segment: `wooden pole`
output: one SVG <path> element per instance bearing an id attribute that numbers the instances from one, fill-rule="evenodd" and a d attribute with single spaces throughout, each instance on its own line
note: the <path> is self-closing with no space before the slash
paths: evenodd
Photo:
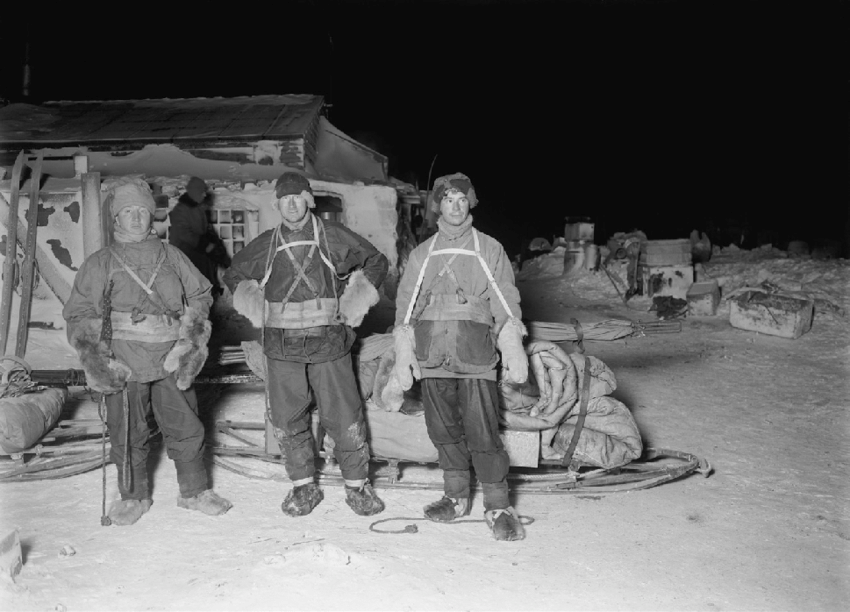
<path id="1" fill-rule="evenodd" d="M 100 172 L 95 172 L 81 174 L 82 192 L 82 211 L 81 218 L 83 233 L 83 243 L 84 257 L 87 258 L 105 245 L 103 238 L 103 221 L 101 209 L 100 188 Z"/>
<path id="2" fill-rule="evenodd" d="M 21 300 L 19 314 L 15 355 L 20 358 L 24 358 L 28 339 L 28 327 L 30 320 L 32 301 L 32 292 L 35 274 L 38 218 L 39 197 L 42 168 L 42 153 L 39 153 L 30 178 L 29 208 L 27 218 L 27 229 L 21 277 Z"/>
<path id="3" fill-rule="evenodd" d="M 14 165 L 11 180 L 11 200 L 6 217 L 6 246 L 3 275 L 2 299 L 0 299 L 0 357 L 5 355 L 7 346 L 11 320 L 11 313 L 15 281 L 17 257 L 18 207 L 20 180 L 23 170 L 25 156 L 23 149 L 19 154 Z"/>

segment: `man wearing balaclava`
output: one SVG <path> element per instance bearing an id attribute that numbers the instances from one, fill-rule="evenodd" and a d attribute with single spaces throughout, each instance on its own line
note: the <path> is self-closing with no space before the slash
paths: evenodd
<path id="1" fill-rule="evenodd" d="M 377 290 L 388 272 L 388 259 L 367 241 L 338 222 L 324 221 L 310 211 L 315 205 L 310 181 L 297 172 L 284 172 L 276 182 L 272 204 L 283 218 L 278 226 L 261 234 L 235 256 L 223 279 L 234 294 L 234 307 L 262 331 L 262 341 L 266 362 L 266 380 L 269 415 L 292 486 L 281 506 L 286 515 L 295 517 L 309 514 L 324 497 L 315 479 L 315 456 L 310 409 L 314 397 L 320 424 L 333 441 L 333 452 L 345 482 L 346 502 L 356 514 L 366 516 L 381 512 L 384 507 L 368 480 L 369 453 L 363 409 L 349 353 L 356 336 L 353 328 L 359 326 L 370 307 L 379 301 Z"/>
<path id="2" fill-rule="evenodd" d="M 169 214 L 170 227 L 168 240 L 170 244 L 180 249 L 212 284 L 214 294 L 219 293 L 218 265 L 225 267 L 230 263 L 226 251 L 220 253 L 223 249 L 223 244 L 208 221 L 207 210 L 208 189 L 206 183 L 198 177 L 191 177 L 187 183 L 185 191 Z M 223 259 L 216 261 L 213 254 L 223 254 Z"/>
<path id="3" fill-rule="evenodd" d="M 497 366 L 501 363 L 502 379 L 519 384 L 527 379 L 528 361 L 521 342 L 525 334 L 512 267 L 503 247 L 493 238 L 473 229 L 470 211 L 479 201 L 468 176 L 458 173 L 436 179 L 430 208 L 439 213 L 437 234 L 419 245 L 411 254 L 398 288 L 396 307 L 395 348 L 395 368 L 382 397 L 384 404 L 394 410 L 390 389 L 409 390 L 414 378 L 420 378 L 428 434 L 437 449 L 444 478 L 444 496 L 423 508 L 426 518 L 446 523 L 469 513 L 471 464 L 482 487 L 486 522 L 497 540 L 518 540 L 524 538 L 524 528 L 509 501 L 507 479 L 510 460 L 499 436 Z"/>
<path id="4" fill-rule="evenodd" d="M 114 525 L 131 525 L 150 509 L 152 501 L 147 468 L 152 419 L 162 433 L 169 459 L 174 460 L 179 488 L 178 506 L 212 515 L 224 514 L 232 505 L 209 488 L 204 458 L 204 427 L 198 416 L 198 403 L 192 383 L 206 360 L 211 327 L 207 317 L 212 301 L 209 283 L 181 251 L 161 241 L 150 227 L 156 206 L 148 184 L 137 178 L 118 179 L 107 192 L 107 201 L 114 220 L 114 243 L 89 256 L 78 270 L 70 297 L 63 308 L 69 343 L 78 352 L 88 386 L 104 395 L 111 448 L 110 456 L 118 471 L 118 486 L 121 498 L 111 505 L 108 515 Z"/>

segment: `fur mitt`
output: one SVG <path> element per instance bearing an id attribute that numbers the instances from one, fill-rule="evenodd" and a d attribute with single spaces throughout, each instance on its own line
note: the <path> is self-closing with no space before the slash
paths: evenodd
<path id="1" fill-rule="evenodd" d="M 399 411 L 403 403 L 404 397 L 404 392 L 395 373 L 395 356 L 393 351 L 387 351 L 379 360 L 378 367 L 374 381 L 371 395 L 373 400 L 376 405 L 385 410 L 394 412 Z"/>
<path id="2" fill-rule="evenodd" d="M 379 299 L 378 291 L 367 278 L 362 270 L 356 270 L 349 278 L 345 289 L 339 300 L 339 311 L 337 317 L 338 321 L 351 327 L 358 327 L 362 322 L 371 307 L 378 303 Z"/>
<path id="3" fill-rule="evenodd" d="M 421 370 L 415 352 L 415 339 L 413 328 L 409 325 L 402 325 L 397 327 L 393 330 L 394 344 L 394 351 L 396 363 L 393 371 L 398 383 L 403 391 L 411 388 L 413 384 L 414 379 L 421 379 Z"/>
<path id="4" fill-rule="evenodd" d="M 187 390 L 192 384 L 195 378 L 202 368 L 208 356 L 208 348 L 207 344 L 211 334 L 211 323 L 201 312 L 194 308 L 188 306 L 180 319 L 179 338 L 167 355 L 163 364 L 166 372 L 176 374 L 177 387 L 181 390 Z"/>
<path id="5" fill-rule="evenodd" d="M 238 284 L 233 296 L 233 306 L 238 313 L 244 316 L 251 322 L 253 326 L 259 329 L 263 328 L 264 324 L 264 309 L 265 303 L 264 290 L 259 287 L 259 283 L 255 280 L 243 280 Z"/>
<path id="6" fill-rule="evenodd" d="M 127 379 L 131 376 L 132 370 L 125 364 L 113 358 L 111 347 L 100 340 L 102 325 L 101 319 L 85 319 L 77 322 L 69 332 L 69 342 L 78 354 L 86 376 L 87 386 L 96 391 L 106 394 L 112 394 L 121 391 L 125 386 Z"/>
<path id="7" fill-rule="evenodd" d="M 381 394 L 381 403 L 386 411 L 397 412 L 402 408 L 404 401 L 404 390 L 394 369 L 390 374 L 389 378 Z"/>
<path id="8" fill-rule="evenodd" d="M 526 382 L 528 378 L 528 358 L 523 346 L 523 339 L 528 333 L 523 323 L 515 317 L 510 317 L 504 324 L 497 337 L 497 346 L 501 354 L 502 372 L 502 380 L 517 384 Z"/>

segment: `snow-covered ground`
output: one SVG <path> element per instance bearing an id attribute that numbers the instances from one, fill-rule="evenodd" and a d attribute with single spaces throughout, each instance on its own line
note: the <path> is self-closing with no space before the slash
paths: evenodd
<path id="1" fill-rule="evenodd" d="M 164 453 L 154 467 L 154 506 L 134 527 L 101 527 L 101 472 L 97 470 L 65 479 L 2 485 L 0 535 L 19 528 L 25 562 L 20 576 L 0 592 L 3 610 L 586 610 L 590 609 L 679 610 L 839 610 L 850 600 L 850 493 L 847 482 L 850 452 L 848 367 L 850 363 L 850 261 L 790 257 L 766 252 L 719 253 L 697 273 L 718 279 L 725 293 L 765 281 L 821 299 L 810 331 L 794 341 L 731 328 L 724 303 L 715 317 L 685 318 L 680 333 L 587 343 L 587 352 L 604 360 L 618 377 L 616 396 L 632 410 L 647 445 L 686 451 L 708 459 L 716 470 L 708 479 L 696 474 L 649 490 L 605 495 L 518 495 L 513 502 L 522 515 L 533 518 L 523 542 L 494 542 L 483 522 L 480 494 L 473 500 L 472 522 L 445 525 L 420 521 L 422 506 L 440 496 L 436 491 L 381 489 L 387 510 L 375 518 L 356 517 L 346 506 L 340 486 L 325 486 L 325 499 L 310 516 L 294 519 L 282 515 L 279 505 L 289 487 L 285 482 L 252 479 L 212 466 L 214 488 L 235 503 L 226 516 L 214 518 L 178 509 L 175 469 Z M 624 306 L 604 272 L 573 275 L 545 274 L 520 282 L 525 317 L 541 321 L 654 320 L 647 298 L 636 297 Z M 262 421 L 264 392 L 258 384 L 199 389 L 208 422 L 221 418 Z M 36 367 L 70 367 L 75 361 L 61 331 L 33 329 L 27 358 Z M 95 405 L 78 388 L 66 411 L 75 418 L 96 418 Z M 368 529 L 375 520 L 398 517 L 387 529 L 417 524 L 417 533 L 380 534 Z M 392 309 L 385 304 L 373 314 L 375 328 L 383 331 Z M 106 496 L 116 495 L 115 472 L 109 466 Z M 50 320 L 50 308 L 43 306 L 34 320 Z M 76 554 L 61 555 L 68 545 Z"/>

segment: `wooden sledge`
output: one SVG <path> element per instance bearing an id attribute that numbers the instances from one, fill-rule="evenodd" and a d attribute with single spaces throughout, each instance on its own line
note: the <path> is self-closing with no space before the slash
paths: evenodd
<path id="1" fill-rule="evenodd" d="M 646 448 L 640 459 L 614 469 L 566 468 L 556 461 L 541 461 L 537 468 L 513 467 L 508 475 L 512 491 L 537 494 L 604 494 L 647 489 L 695 473 L 708 477 L 712 470 L 709 462 L 690 453 L 667 449 Z M 213 434 L 208 446 L 216 465 L 246 477 L 265 480 L 288 481 L 280 455 L 267 449 L 265 437 L 257 434 L 266 432 L 266 425 L 262 423 L 224 420 L 216 422 Z M 381 488 L 425 489 L 443 490 L 442 474 L 435 464 L 402 458 L 391 458 L 372 455 L 371 477 L 374 487 Z M 341 474 L 331 454 L 323 448 L 319 452 L 318 481 L 325 483 L 342 483 Z"/>
<path id="2" fill-rule="evenodd" d="M 84 473 L 104 464 L 104 447 L 105 441 L 102 435 L 102 423 L 98 420 L 75 420 L 62 420 L 32 447 L 0 458 L 0 483 L 19 482 L 62 478 Z"/>

